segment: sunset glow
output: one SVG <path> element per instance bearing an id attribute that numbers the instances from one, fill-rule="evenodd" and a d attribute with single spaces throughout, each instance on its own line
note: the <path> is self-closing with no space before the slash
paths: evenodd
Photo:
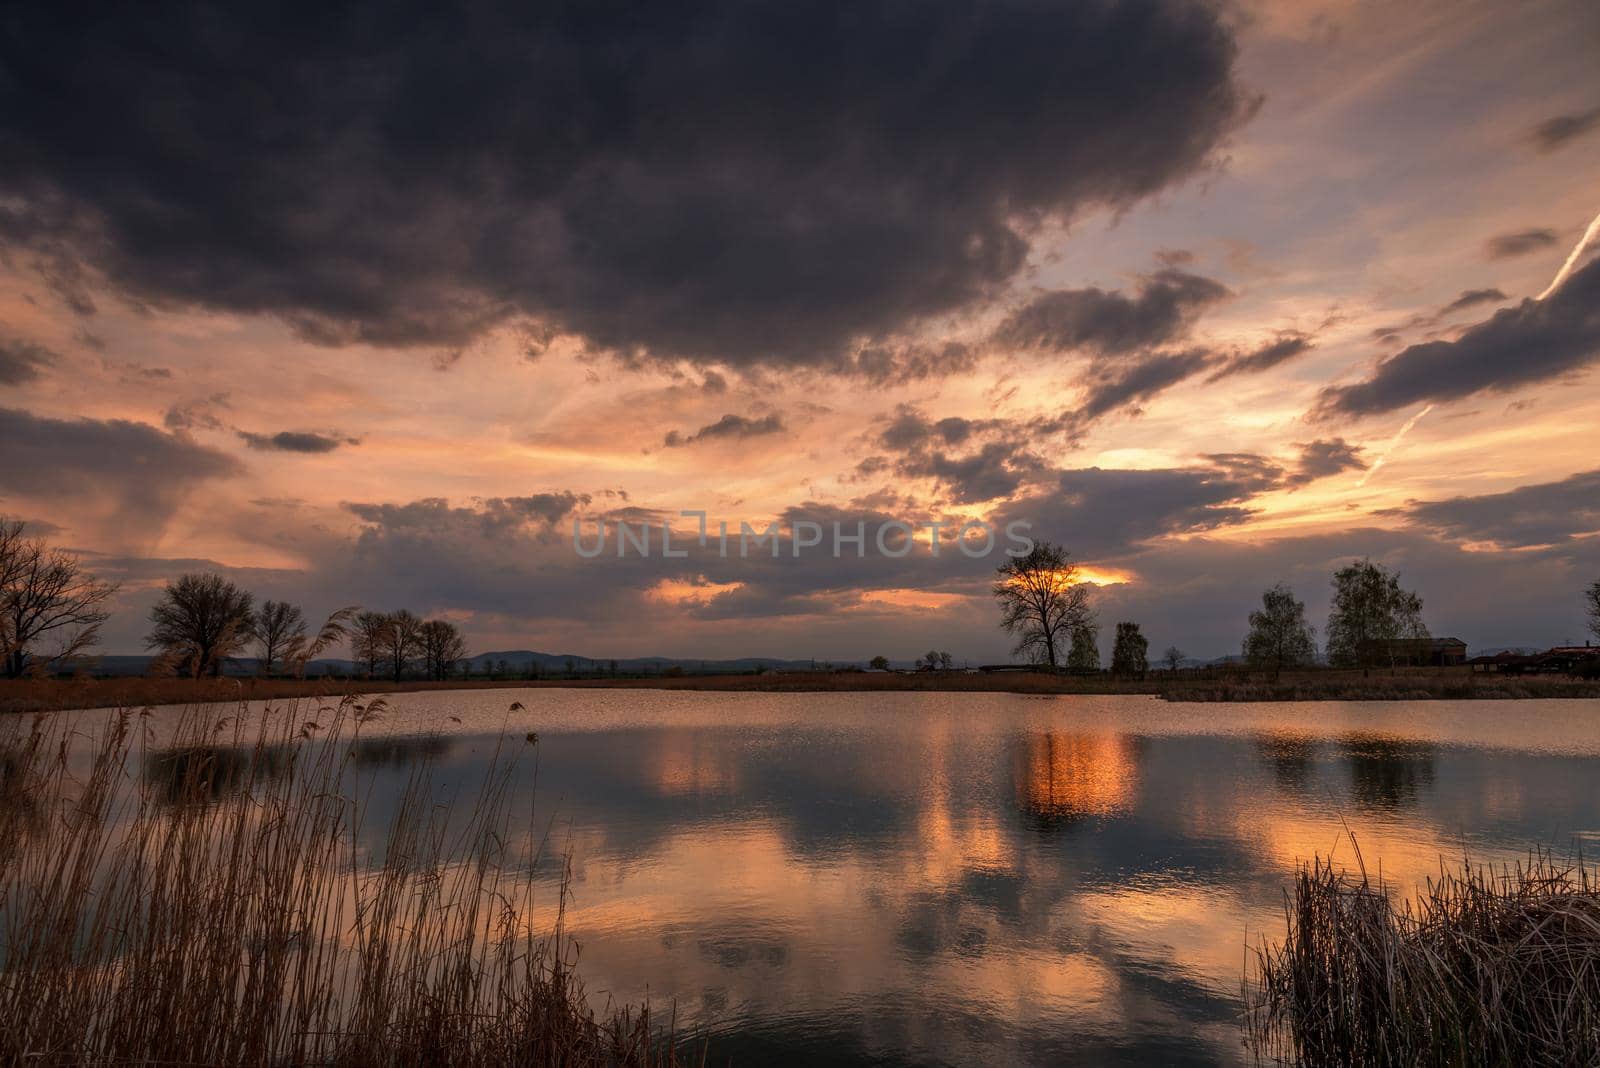
<path id="1" fill-rule="evenodd" d="M 137 110 L 143 53 L 130 52 L 113 86 L 71 66 L 17 68 L 40 105 L 6 109 L 0 265 L 0 510 L 27 521 L 123 585 L 100 647 L 138 653 L 154 591 L 184 569 L 213 568 L 322 615 L 346 604 L 397 604 L 458 621 L 474 650 L 572 648 L 590 656 L 912 658 L 928 643 L 922 614 L 945 614 L 939 647 L 984 663 L 1009 653 L 983 604 L 997 561 L 956 552 L 962 522 L 1026 523 L 1031 537 L 1067 545 L 1105 620 L 1142 619 L 1152 639 L 1209 658 L 1234 652 L 1260 587 L 1286 580 L 1321 619 L 1333 562 L 1371 555 L 1415 579 L 1432 629 L 1483 647 L 1564 641 L 1582 626 L 1570 589 L 1597 567 L 1596 358 L 1593 176 L 1600 168 L 1592 6 L 1557 3 L 1531 18 L 1505 7 L 1310 3 L 1140 15 L 1142 71 L 1109 67 L 1092 102 L 1057 77 L 1063 53 L 1107 30 L 1039 9 L 1022 41 L 980 43 L 944 90 L 901 74 L 899 44 L 867 34 L 854 83 L 818 57 L 818 84 L 855 86 L 845 98 L 760 55 L 770 41 L 751 30 L 746 62 L 683 79 L 616 71 L 617 112 L 592 115 L 510 56 L 543 48 L 531 23 L 488 41 L 465 29 L 459 85 L 486 128 L 462 138 L 427 108 L 378 105 L 337 65 L 297 83 L 293 62 L 269 63 L 278 90 L 215 78 L 213 61 L 162 73 L 171 110 L 219 131 L 266 98 L 281 102 L 259 128 L 301 131 L 291 144 L 172 135 L 156 110 Z M 571 523 L 676 523 L 685 509 L 737 524 L 898 521 L 943 524 L 944 553 L 805 558 L 578 559 Z M 383 45 L 394 69 L 433 69 L 425 33 Z M 760 122 L 728 125 L 716 99 L 751 101 Z M 571 156 L 542 111 L 577 117 Z M 615 30 L 652 55 L 651 29 Z M 368 145 L 360 161 L 330 152 L 332 144 Z"/>

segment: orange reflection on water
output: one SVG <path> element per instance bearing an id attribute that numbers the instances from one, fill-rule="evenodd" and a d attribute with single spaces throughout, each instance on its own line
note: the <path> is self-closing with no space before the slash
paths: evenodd
<path id="1" fill-rule="evenodd" d="M 697 732 L 667 732 L 654 749 L 652 771 L 656 789 L 664 796 L 685 796 L 706 797 L 732 792 L 737 782 L 736 766 L 732 757 L 725 748 L 706 743 Z"/>
<path id="2" fill-rule="evenodd" d="M 1111 814 L 1128 809 L 1137 792 L 1139 778 L 1137 752 L 1133 740 L 1127 735 L 1055 732 L 1027 734 L 1018 756 L 1014 781 L 1019 805 L 1035 815 L 1053 818 Z"/>

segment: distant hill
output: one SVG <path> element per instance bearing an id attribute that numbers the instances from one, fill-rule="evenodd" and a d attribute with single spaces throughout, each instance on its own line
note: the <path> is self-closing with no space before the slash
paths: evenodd
<path id="1" fill-rule="evenodd" d="M 547 653 L 530 650 L 506 650 L 481 653 L 468 658 L 471 676 L 485 676 L 498 671 L 502 661 L 510 673 L 522 675 L 536 667 L 539 676 L 556 677 L 572 672 L 581 675 L 609 674 L 632 675 L 657 675 L 675 668 L 694 674 L 738 674 L 759 671 L 792 671 L 865 666 L 865 662 L 794 660 L 756 657 L 727 659 L 654 657 L 622 658 L 598 658 L 566 653 Z M 85 668 L 91 674 L 109 676 L 143 676 L 155 658 L 150 655 L 105 655 L 91 658 Z M 310 661 L 306 669 L 307 676 L 358 674 L 357 665 L 346 659 L 327 658 Z M 260 671 L 257 658 L 231 658 L 225 662 L 223 674 L 230 676 L 252 676 Z M 893 667 L 912 667 L 911 661 L 895 661 Z"/>
<path id="2" fill-rule="evenodd" d="M 825 666 L 823 661 L 756 658 L 718 659 L 655 657 L 625 658 L 593 658 L 577 654 L 559 653 L 554 654 L 528 650 L 483 652 L 468 659 L 473 674 L 484 674 L 490 665 L 497 665 L 503 661 L 512 672 L 523 673 L 536 666 L 540 675 L 563 675 L 570 670 L 579 674 L 611 673 L 613 669 L 620 674 L 657 674 L 673 668 L 700 674 L 732 674 L 753 672 L 759 670 L 808 670 Z M 849 662 L 831 662 L 834 667 L 860 666 Z"/>

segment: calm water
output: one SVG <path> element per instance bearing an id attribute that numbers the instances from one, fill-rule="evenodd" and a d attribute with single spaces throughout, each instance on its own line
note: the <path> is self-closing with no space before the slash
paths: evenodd
<path id="1" fill-rule="evenodd" d="M 734 694 L 539 689 L 397 695 L 364 759 L 375 813 L 404 788 L 415 756 L 431 757 L 440 795 L 472 791 L 492 758 L 500 732 L 538 731 L 535 824 L 551 828 L 552 854 L 570 854 L 574 883 L 568 924 L 582 945 L 581 971 L 596 996 L 676 1004 L 679 1025 L 711 1033 L 715 1060 L 736 1063 L 1235 1063 L 1244 1059 L 1236 1024 L 1246 941 L 1280 928 L 1282 891 L 1297 862 L 1319 851 L 1353 858 L 1345 827 L 1356 836 L 1368 868 L 1405 887 L 1436 870 L 1440 857 L 1517 858 L 1534 846 L 1600 851 L 1600 703 L 1589 701 L 1175 706 L 1154 699 L 951 694 Z M 159 711 L 145 773 L 163 769 Z M 560 865 L 553 855 L 540 867 L 554 900 Z"/>

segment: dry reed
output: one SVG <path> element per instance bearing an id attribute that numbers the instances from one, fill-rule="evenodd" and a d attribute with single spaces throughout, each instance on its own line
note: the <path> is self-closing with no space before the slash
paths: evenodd
<path id="1" fill-rule="evenodd" d="M 307 726 L 286 717 L 248 737 L 214 716 L 193 716 L 180 728 L 174 747 L 140 760 L 144 730 L 140 716 L 124 711 L 111 718 L 87 761 L 65 730 L 45 716 L 14 732 L 0 751 L 0 1064 L 572 1065 L 674 1066 L 687 1054 L 643 1007 L 593 1009 L 575 972 L 576 948 L 561 931 L 567 898 L 564 878 L 546 932 L 534 931 L 533 872 L 542 848 L 532 829 L 513 841 L 516 753 L 504 742 L 475 799 L 453 811 L 436 804 L 425 745 L 395 812 L 374 832 L 357 776 L 362 728 L 382 707 L 348 698 Z"/>
<path id="2" fill-rule="evenodd" d="M 1282 942 L 1264 944 L 1255 952 L 1255 970 L 1246 980 L 1245 1042 L 1258 1059 L 1309 1065 L 1600 1065 L 1600 884 L 1582 864 L 1561 865 L 1545 854 L 1534 854 L 1525 864 L 1496 868 L 1462 862 L 1398 906 L 1390 888 L 1369 881 L 1363 867 L 1358 879 L 1319 857 L 1301 869 L 1286 902 L 1287 934 Z"/>

